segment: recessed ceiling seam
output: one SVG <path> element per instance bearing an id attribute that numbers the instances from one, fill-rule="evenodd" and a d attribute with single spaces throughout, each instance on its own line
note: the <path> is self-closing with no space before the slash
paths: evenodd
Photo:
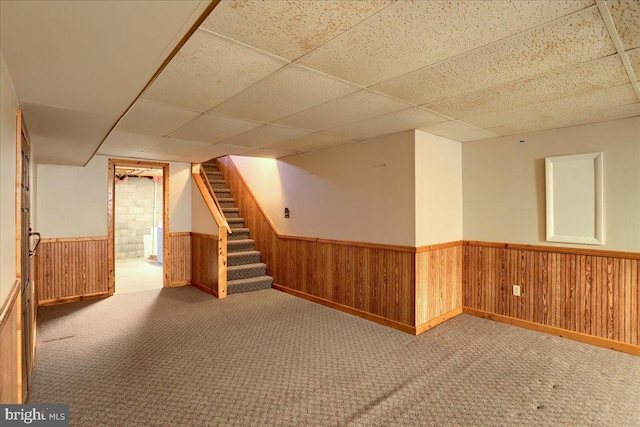
<path id="1" fill-rule="evenodd" d="M 467 55 L 473 52 L 487 48 L 526 33 L 532 32 L 537 29 L 544 27 L 552 23 L 586 11 L 598 7 L 597 5 L 593 5 L 559 17 L 511 35 L 495 41 L 485 44 L 450 57 L 445 58 L 441 60 L 428 65 L 424 66 L 418 68 L 402 74 L 394 76 L 384 81 L 378 82 L 367 87 L 371 87 L 384 84 L 390 81 L 410 74 L 420 70 L 431 68 Z"/>
<path id="2" fill-rule="evenodd" d="M 206 19 L 219 3 L 222 0 L 211 0 L 210 4 L 174 48 L 145 85 L 131 103 L 120 116 L 109 130 L 87 161 L 83 166 L 86 166 L 97 153 L 106 140 L 116 127 L 118 124 L 133 107 L 143 94 L 153 83 L 159 76 L 162 72 L 188 40 L 199 27 L 202 22 Z"/>
<path id="3" fill-rule="evenodd" d="M 530 76 L 526 76 L 495 85 L 471 91 L 441 99 L 417 105 L 423 108 L 428 108 L 429 105 L 437 104 L 458 98 L 471 96 L 478 93 L 489 90 L 498 89 L 514 84 L 525 81 L 543 77 L 552 74 L 563 73 L 570 72 L 572 68 L 580 67 L 586 64 L 593 63 L 612 57 L 620 57 L 619 53 L 613 53 L 613 54 L 606 56 L 595 58 L 585 62 L 577 63 L 554 69 Z M 551 98 L 548 100 L 556 99 L 558 98 Z M 529 105 L 530 104 L 524 104 L 520 106 Z"/>
<path id="4" fill-rule="evenodd" d="M 640 100 L 640 88 L 632 66 L 623 45 L 615 26 L 614 22 L 605 0 L 596 0 L 596 4 L 605 24 L 607 30 L 622 61 L 638 100 Z"/>
<path id="5" fill-rule="evenodd" d="M 247 44 L 235 39 L 226 36 L 215 32 L 204 27 L 199 27 L 198 29 L 210 35 L 224 39 L 229 42 L 256 52 L 265 54 L 274 58 L 280 60 L 287 62 L 287 64 L 280 68 L 283 68 L 294 62 L 271 52 L 266 51 L 251 45 Z"/>
<path id="6" fill-rule="evenodd" d="M 572 95 L 563 96 L 549 100 L 545 100 L 524 105 L 517 108 L 528 107 L 543 104 L 553 101 L 575 98 L 577 96 L 572 94 Z M 485 115 L 489 113 L 497 113 L 509 111 L 514 110 L 511 106 L 506 108 L 489 112 L 484 112 L 479 114 L 475 114 L 461 118 L 463 120 L 469 119 Z M 617 88 L 621 88 L 625 86 L 629 86 L 629 83 L 619 84 L 621 85 L 612 86 L 582 93 L 581 95 L 585 95 L 601 91 L 611 90 Z M 621 104 L 624 105 L 630 105 L 628 104 Z M 483 130 L 487 130 L 489 127 Z"/>

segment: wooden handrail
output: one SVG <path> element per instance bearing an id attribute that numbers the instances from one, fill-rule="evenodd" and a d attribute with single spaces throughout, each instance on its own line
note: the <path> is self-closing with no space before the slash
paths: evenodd
<path id="1" fill-rule="evenodd" d="M 220 205 L 214 190 L 203 167 L 201 165 L 200 170 L 200 174 L 202 178 L 216 205 L 224 221 L 224 226 L 228 229 L 228 234 L 232 234 L 232 232 L 225 217 L 223 213 L 222 207 Z"/>
<path id="2" fill-rule="evenodd" d="M 211 185 L 201 164 L 194 164 L 192 166 L 192 176 L 202 195 L 218 227 L 226 230 L 227 234 L 233 234 L 226 219 L 223 214 L 222 210 Z"/>

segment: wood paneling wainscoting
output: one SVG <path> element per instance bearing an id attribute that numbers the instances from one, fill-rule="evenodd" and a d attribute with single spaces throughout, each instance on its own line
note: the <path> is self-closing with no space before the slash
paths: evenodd
<path id="1" fill-rule="evenodd" d="M 264 212 L 230 158 L 225 156 L 217 161 L 247 228 L 251 229 L 256 248 L 262 255 L 262 261 L 267 264 L 268 272 L 274 279 L 274 288 L 292 294 L 411 333 L 419 333 L 440 322 L 443 315 L 450 317 L 461 312 L 461 242 L 422 248 L 342 241 L 281 235 Z M 430 306 L 424 298 L 430 294 L 439 300 Z M 421 302 L 417 304 L 417 288 L 421 293 Z M 422 330 L 417 330 L 418 320 L 423 324 Z"/>
<path id="2" fill-rule="evenodd" d="M 22 398 L 23 394 L 22 385 L 22 380 L 23 376 L 22 369 L 23 365 L 22 358 L 21 321 L 22 317 L 21 312 L 21 283 L 17 279 L 0 310 L 0 402 L 6 404 L 16 404 L 23 403 Z"/>
<path id="3" fill-rule="evenodd" d="M 99 237 L 42 239 L 36 259 L 36 281 L 38 300 L 40 306 L 80 300 L 98 297 L 109 296 L 107 254 L 108 248 L 106 235 Z"/>
<path id="4" fill-rule="evenodd" d="M 36 281 L 38 300 L 40 306 L 76 301 L 90 298 L 105 297 L 110 295 L 108 276 L 108 236 L 98 237 L 66 238 L 42 239 L 36 258 Z M 186 232 L 170 233 L 171 246 L 172 250 L 169 257 L 171 280 L 171 287 L 191 284 L 191 271 L 192 267 L 191 250 L 191 232 Z"/>
<path id="5" fill-rule="evenodd" d="M 601 346 L 640 355 L 640 254 L 606 251 L 482 242 L 465 242 L 464 249 L 464 312 Z M 513 296 L 512 285 L 520 285 L 522 297 Z"/>
<path id="6" fill-rule="evenodd" d="M 191 252 L 191 232 L 176 232 L 174 233 L 170 233 L 169 237 L 171 241 L 171 250 L 170 261 L 171 265 L 170 272 L 171 276 L 170 285 L 172 287 L 187 285 L 191 283 L 191 271 L 192 267 Z"/>
<path id="7" fill-rule="evenodd" d="M 217 297 L 219 293 L 218 285 L 219 281 L 218 261 L 219 241 L 218 236 L 198 233 L 191 233 L 191 284 L 201 290 Z"/>
<path id="8" fill-rule="evenodd" d="M 457 241 L 417 248 L 415 257 L 416 269 L 416 334 L 421 333 L 461 313 L 462 309 L 463 247 L 463 241 Z"/>
<path id="9" fill-rule="evenodd" d="M 319 239 L 315 240 L 287 236 L 277 239 L 273 259 L 268 264 L 268 273 L 274 276 L 275 289 L 296 291 L 297 296 L 307 295 L 314 298 L 308 298 L 345 311 L 413 333 L 415 318 L 414 255 L 411 248 L 394 248 L 368 247 L 356 242 L 333 242 Z"/>

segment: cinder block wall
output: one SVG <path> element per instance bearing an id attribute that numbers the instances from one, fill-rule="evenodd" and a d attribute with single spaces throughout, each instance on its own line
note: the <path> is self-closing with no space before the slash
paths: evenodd
<path id="1" fill-rule="evenodd" d="M 140 258 L 144 256 L 143 236 L 150 234 L 150 230 L 153 226 L 154 200 L 154 182 L 148 178 L 129 177 L 126 182 L 120 182 L 116 184 L 115 199 L 115 259 L 127 259 Z M 156 209 L 156 224 L 160 227 L 162 219 L 162 182 L 155 185 L 157 194 Z"/>

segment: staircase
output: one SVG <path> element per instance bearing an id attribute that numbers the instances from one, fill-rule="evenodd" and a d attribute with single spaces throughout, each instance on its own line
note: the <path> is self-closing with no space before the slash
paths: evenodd
<path id="1" fill-rule="evenodd" d="M 215 161 L 209 161 L 202 164 L 219 204 L 232 232 L 228 235 L 227 250 L 227 294 L 247 292 L 270 288 L 274 278 L 266 275 L 267 265 L 260 262 L 261 252 L 254 250 L 255 241 L 249 237 L 250 230 L 244 227 L 244 219 L 239 216 L 239 209 L 235 207 L 235 200 L 231 197 L 230 192 Z"/>

